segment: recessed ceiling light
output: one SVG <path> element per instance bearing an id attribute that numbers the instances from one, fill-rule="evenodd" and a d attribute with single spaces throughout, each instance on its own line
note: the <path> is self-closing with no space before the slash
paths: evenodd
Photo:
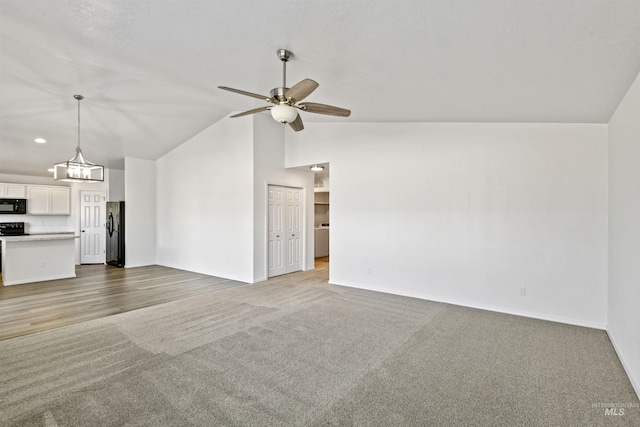
<path id="1" fill-rule="evenodd" d="M 36 138 L 34 141 L 37 143 L 46 143 L 46 140 L 42 138 Z"/>
<path id="2" fill-rule="evenodd" d="M 310 167 L 311 170 L 315 172 L 317 171 L 321 171 L 325 169 L 324 168 L 323 166 L 316 165 L 314 165 Z"/>

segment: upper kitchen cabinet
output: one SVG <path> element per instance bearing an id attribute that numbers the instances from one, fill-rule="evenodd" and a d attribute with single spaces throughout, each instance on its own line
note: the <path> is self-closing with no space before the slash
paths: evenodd
<path id="1" fill-rule="evenodd" d="M 69 187 L 55 186 L 27 186 L 27 213 L 34 215 L 71 215 L 71 193 Z"/>
<path id="2" fill-rule="evenodd" d="M 0 183 L 0 198 L 26 198 L 26 186 L 22 184 Z"/>

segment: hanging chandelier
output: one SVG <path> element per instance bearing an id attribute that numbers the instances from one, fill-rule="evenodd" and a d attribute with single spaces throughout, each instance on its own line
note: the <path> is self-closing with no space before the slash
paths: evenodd
<path id="1" fill-rule="evenodd" d="M 87 160 L 83 155 L 80 146 L 80 102 L 84 97 L 81 95 L 73 95 L 78 102 L 78 141 L 75 156 L 70 160 L 54 164 L 54 179 L 59 181 L 80 182 L 85 182 L 92 183 L 104 181 L 104 167 L 93 163 Z"/>

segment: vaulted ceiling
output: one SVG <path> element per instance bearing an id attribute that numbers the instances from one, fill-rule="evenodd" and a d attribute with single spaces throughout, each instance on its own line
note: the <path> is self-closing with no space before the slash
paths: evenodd
<path id="1" fill-rule="evenodd" d="M 321 84 L 308 100 L 352 109 L 351 118 L 340 118 L 302 113 L 303 121 L 390 122 L 519 122 L 606 123 L 640 70 L 640 0 L 551 1 L 517 0 L 508 1 L 350 0 L 0 0 L 0 172 L 44 176 L 53 163 L 71 158 L 77 143 L 77 104 L 72 95 L 81 93 L 81 147 L 91 161 L 122 169 L 124 156 L 155 160 L 228 114 L 265 105 L 262 101 L 216 89 L 220 84 L 266 95 L 282 82 L 282 66 L 275 52 L 280 47 L 295 53 L 287 68 L 288 87 L 308 76 Z M 36 137 L 46 138 L 47 144 L 35 144 Z"/>

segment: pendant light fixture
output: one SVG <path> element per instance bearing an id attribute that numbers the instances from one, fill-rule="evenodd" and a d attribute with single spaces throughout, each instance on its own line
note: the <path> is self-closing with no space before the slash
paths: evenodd
<path id="1" fill-rule="evenodd" d="M 104 181 L 104 167 L 93 163 L 87 160 L 83 155 L 80 146 L 80 101 L 85 98 L 81 95 L 73 95 L 78 102 L 78 141 L 75 156 L 70 160 L 54 164 L 54 180 L 73 182 L 85 182 L 92 183 Z"/>

